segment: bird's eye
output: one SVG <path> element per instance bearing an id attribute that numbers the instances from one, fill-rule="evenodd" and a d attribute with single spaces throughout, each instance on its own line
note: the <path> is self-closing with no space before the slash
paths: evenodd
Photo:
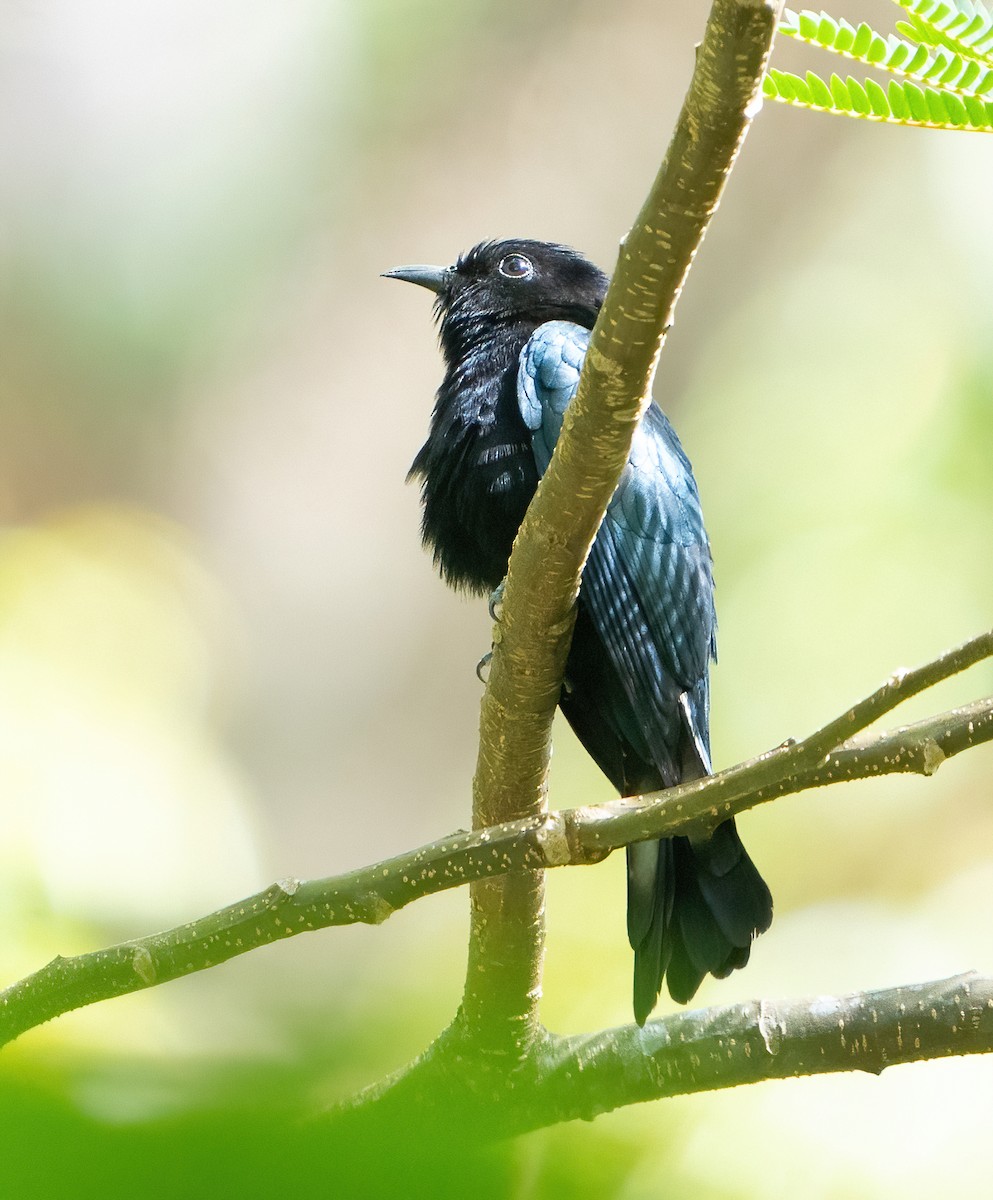
<path id="1" fill-rule="evenodd" d="M 498 268 L 501 274 L 508 278 L 515 279 L 521 279 L 529 277 L 534 274 L 534 268 L 532 263 L 528 258 L 521 254 L 514 253 L 506 256 L 501 261 Z"/>

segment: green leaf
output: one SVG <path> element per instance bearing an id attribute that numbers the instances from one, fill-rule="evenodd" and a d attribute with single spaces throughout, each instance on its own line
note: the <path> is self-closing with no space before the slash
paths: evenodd
<path id="1" fill-rule="evenodd" d="M 799 14 L 796 28 L 801 38 L 812 40 L 816 39 L 819 26 L 819 21 L 816 15 L 807 9 Z M 788 28 L 781 24 L 780 29 L 786 32 L 790 32 Z"/>
<path id="2" fill-rule="evenodd" d="M 911 115 L 915 120 L 926 121 L 930 119 L 928 106 L 922 90 L 912 83 L 908 82 L 903 85 L 903 89 Z"/>
<path id="3" fill-rule="evenodd" d="M 977 97 L 965 96 L 963 100 L 969 119 L 971 125 L 978 128 L 982 128 L 988 121 L 987 110 L 989 106 Z"/>
<path id="4" fill-rule="evenodd" d="M 906 25 L 902 22 L 897 22 L 897 29 L 905 33 L 912 40 L 927 45 L 940 44 L 940 33 L 933 27 L 914 15 L 911 15 L 911 21 Z"/>
<path id="5" fill-rule="evenodd" d="M 902 122 L 911 119 L 911 113 L 903 85 L 894 80 L 889 83 L 887 90 L 887 97 L 890 108 L 896 118 Z"/>
<path id="6" fill-rule="evenodd" d="M 798 76 L 793 76 L 791 82 L 793 83 L 795 96 L 797 103 L 807 106 L 813 105 L 813 101 L 810 89 L 806 81 Z"/>
<path id="7" fill-rule="evenodd" d="M 771 70 L 766 77 L 772 80 L 776 89 L 776 93 L 789 103 L 796 98 L 797 93 L 795 85 L 800 82 L 798 76 L 776 70 Z"/>
<path id="8" fill-rule="evenodd" d="M 961 7 L 955 7 L 938 0 L 895 0 L 905 11 L 909 21 L 896 23 L 898 30 L 916 42 L 932 45 L 942 45 L 966 59 L 974 59 L 988 66 L 993 66 L 993 58 L 990 53 L 993 48 L 993 16 L 979 0 L 961 0 Z"/>
<path id="9" fill-rule="evenodd" d="M 968 123 L 968 116 L 965 106 L 959 97 L 951 93 L 943 93 L 942 98 L 947 114 L 948 122 L 956 127 L 965 127 Z"/>
<path id="10" fill-rule="evenodd" d="M 850 76 L 846 79 L 846 87 L 850 98 L 853 111 L 861 116 L 868 116 L 871 111 L 871 106 L 864 88 L 857 80 Z"/>
<path id="11" fill-rule="evenodd" d="M 825 82 L 809 70 L 806 75 L 806 82 L 810 91 L 813 104 L 817 107 L 829 110 L 833 108 L 833 100 L 831 91 Z"/>
<path id="12" fill-rule="evenodd" d="M 866 94 L 873 114 L 884 119 L 890 117 L 891 113 L 890 107 L 887 102 L 886 95 L 881 86 L 873 79 L 867 78 L 864 85 Z"/>
<path id="13" fill-rule="evenodd" d="M 867 44 L 862 52 L 858 51 L 859 39 L 856 37 L 856 43 L 853 47 L 853 53 L 855 57 L 860 57 L 872 64 L 881 64 L 887 59 L 888 47 L 886 40 L 863 24 L 860 29 L 866 29 L 869 35 Z"/>
<path id="14" fill-rule="evenodd" d="M 863 62 L 878 69 L 940 85 L 943 89 L 966 95 L 971 89 L 971 84 L 981 77 L 986 82 L 986 74 L 973 64 L 977 61 L 943 45 L 939 50 L 932 43 L 940 37 L 924 20 L 935 15 L 948 17 L 950 11 L 946 4 L 941 10 L 934 0 L 896 0 L 915 24 L 906 27 L 917 39 L 912 42 L 892 35 L 883 37 L 863 21 L 856 28 L 847 21 L 809 10 L 796 13 L 787 9 L 783 24 L 784 31 L 838 55 Z M 929 31 L 926 38 L 917 30 L 920 26 Z M 989 85 L 993 91 L 993 76 Z"/>
<path id="15" fill-rule="evenodd" d="M 965 42 L 972 43 L 985 32 L 986 27 L 982 17 L 977 13 L 963 29 L 955 29 L 955 36 Z"/>
<path id="16" fill-rule="evenodd" d="M 929 56 L 928 60 L 924 65 L 917 73 L 919 77 L 928 81 L 933 81 L 935 76 L 942 73 L 947 69 L 950 60 L 948 55 L 938 50 L 933 56 Z"/>
<path id="17" fill-rule="evenodd" d="M 960 79 L 964 73 L 963 63 L 959 56 L 951 56 L 947 59 L 941 55 L 937 55 L 933 66 L 929 72 L 930 77 L 938 76 L 935 82 L 941 85 L 953 84 Z M 938 70 L 943 66 L 944 70 Z"/>
<path id="18" fill-rule="evenodd" d="M 833 42 L 833 47 L 837 53 L 849 53 L 854 45 L 856 33 L 853 27 L 846 22 L 840 20 Z"/>
<path id="19" fill-rule="evenodd" d="M 948 113 L 944 101 L 944 96 L 936 90 L 928 88 L 924 90 L 923 94 L 929 118 L 934 124 L 943 125 L 949 123 Z"/>
<path id="20" fill-rule="evenodd" d="M 959 88 L 972 88 L 973 83 L 978 77 L 982 69 L 977 61 L 971 60 L 966 64 L 962 75 L 958 81 Z M 993 72 L 988 72 L 986 78 L 987 86 L 993 86 Z M 976 88 L 977 91 L 986 90 L 983 88 Z"/>
<path id="21" fill-rule="evenodd" d="M 905 73 L 911 75 L 918 74 L 923 66 L 929 61 L 930 55 L 928 48 L 921 44 L 914 52 L 909 61 L 904 68 Z"/>
<path id="22" fill-rule="evenodd" d="M 829 86 L 835 109 L 842 111 L 849 112 L 852 110 L 852 103 L 843 80 L 836 74 L 832 74 L 829 81 Z"/>
<path id="23" fill-rule="evenodd" d="M 945 128 L 993 133 L 993 103 L 969 94 L 959 95 L 945 88 L 921 88 L 914 83 L 892 79 L 885 90 L 875 79 L 842 78 L 834 74 L 826 81 L 810 70 L 804 79 L 784 71 L 770 70 L 763 81 L 763 95 L 794 106 L 895 125 L 913 125 L 928 128 Z M 939 64 L 946 72 L 949 65 L 946 54 Z"/>
<path id="24" fill-rule="evenodd" d="M 878 53 L 880 58 L 885 57 L 886 45 L 884 39 L 874 32 L 872 28 L 866 23 L 862 21 L 857 28 L 854 41 L 851 48 L 852 56 L 858 58 L 868 58 L 874 51 L 874 47 L 878 43 L 879 49 Z"/>
<path id="25" fill-rule="evenodd" d="M 909 58 L 914 48 L 904 40 L 897 40 L 889 56 L 887 65 L 890 70 L 896 70 Z"/>

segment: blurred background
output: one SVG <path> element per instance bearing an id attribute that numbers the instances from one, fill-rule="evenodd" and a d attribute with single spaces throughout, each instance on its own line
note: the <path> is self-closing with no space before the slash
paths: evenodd
<path id="1" fill-rule="evenodd" d="M 133 5 L 121 0 L 4 0 L 0 25 L 2 288 L 0 335 L 0 968 L 5 985 L 49 960 L 187 921 L 284 876 L 328 875 L 400 852 L 467 824 L 480 690 L 472 668 L 490 641 L 485 606 L 446 591 L 419 545 L 419 496 L 403 477 L 423 438 L 441 369 L 427 295 L 378 278 L 398 262 L 448 262 L 479 239 L 520 234 L 569 242 L 609 269 L 664 150 L 710 4 L 569 0 L 297 0 Z M 714 679 L 714 754 L 720 767 L 817 728 L 902 665 L 914 665 L 993 624 L 993 324 L 989 304 L 993 139 L 881 127 L 767 106 L 756 123 L 681 303 L 656 390 L 695 464 L 716 557 L 721 657 Z M 20 1038 L 0 1062 L 0 1133 L 12 1195 L 118 1195 L 129 1179 L 145 1195 L 261 1196 L 271 1112 L 311 1110 L 402 1065 L 448 1023 L 460 996 L 468 899 L 462 890 L 416 903 L 381 927 L 333 930 L 279 944 L 179 982 L 74 1013 Z M 485 1186 L 509 1196 L 909 1197 L 986 1185 L 993 1062 L 976 1058 L 683 1098 L 533 1135 L 496 1155 Z M 993 967 L 993 747 L 951 760 L 934 779 L 892 778 L 789 798 L 743 818 L 744 838 L 776 896 L 777 918 L 744 972 L 701 989 L 700 1003 L 859 990 Z M 551 872 L 544 1020 L 567 1033 L 630 1020 L 622 856 L 595 868 Z M 557 730 L 550 800 L 562 808 L 610 797 L 610 790 L 563 727 Z M 988 664 L 906 708 L 907 719 L 991 692 Z M 837 64 L 780 40 L 777 65 L 829 73 Z M 892 29 L 892 4 L 850 0 L 841 14 Z M 327 1164 L 281 1166 L 284 1184 Z"/>

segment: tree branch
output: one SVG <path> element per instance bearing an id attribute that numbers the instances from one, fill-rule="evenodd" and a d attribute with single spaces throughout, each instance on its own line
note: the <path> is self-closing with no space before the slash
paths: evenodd
<path id="1" fill-rule="evenodd" d="M 823 730 L 796 744 L 790 743 L 710 777 L 648 796 L 538 815 L 469 833 L 458 833 L 402 855 L 344 875 L 309 881 L 284 880 L 249 898 L 174 929 L 79 956 L 61 957 L 0 993 L 0 1045 L 65 1012 L 202 970 L 282 938 L 336 925 L 378 923 L 416 899 L 475 881 L 516 873 L 532 874 L 547 867 L 595 863 L 628 841 L 654 838 L 709 824 L 775 798 L 819 786 L 895 772 L 934 773 L 943 761 L 969 748 L 993 740 L 993 696 L 901 728 L 872 735 L 853 736 L 822 754 Z M 987 633 L 911 672 L 899 672 L 891 678 L 912 678 L 929 687 L 983 658 L 993 657 L 993 633 Z M 893 687 L 892 681 L 824 728 L 846 733 L 922 689 Z"/>
<path id="2" fill-rule="evenodd" d="M 665 159 L 639 215 L 626 238 L 586 356 L 577 396 L 569 407 L 555 453 L 518 534 L 508 571 L 503 610 L 480 720 L 480 747 L 473 789 L 473 828 L 541 815 L 544 810 L 551 727 L 563 675 L 583 566 L 630 450 L 634 430 L 648 405 L 659 356 L 687 273 L 720 200 L 728 176 L 751 121 L 771 47 L 781 0 L 715 0 L 697 56 L 692 80 Z M 543 940 L 543 888 L 541 875 L 515 874 L 472 886 L 470 946 L 461 1018 L 502 1053 L 524 1053 L 536 1028 Z"/>
<path id="3" fill-rule="evenodd" d="M 655 808 L 659 805 L 681 817 L 685 826 L 703 834 L 731 816 L 771 798 L 828 783 L 900 771 L 917 771 L 931 775 L 940 763 L 932 751 L 930 757 L 910 754 L 910 743 L 922 736 L 920 726 L 908 726 L 908 754 L 898 754 L 897 731 L 882 736 L 891 740 L 869 752 L 869 743 L 855 737 L 869 724 L 914 695 L 993 655 L 993 630 L 973 638 L 914 670 L 899 669 L 879 688 L 818 731 L 799 742 L 788 741 L 758 757 L 711 776 L 664 791 L 596 806 L 600 813 L 620 816 L 616 825 L 611 821 L 610 841 L 621 832 L 628 842 L 658 836 Z M 953 710 L 931 719 L 949 726 L 937 746 L 954 754 L 972 744 L 990 739 L 985 706 L 993 703 L 990 699 L 977 702 L 977 711 Z M 589 850 L 603 844 L 594 833 L 592 842 L 584 832 L 583 845 Z M 710 806 L 700 807 L 701 794 L 709 798 Z"/>
<path id="4" fill-rule="evenodd" d="M 897 670 L 876 690 L 845 713 L 806 739 L 800 748 L 826 754 L 907 699 L 964 670 L 993 654 L 993 630 L 949 650 L 934 660 L 918 668 Z"/>
<path id="5" fill-rule="evenodd" d="M 509 1135 L 576 1118 L 586 1119 L 633 1103 L 775 1079 L 858 1070 L 878 1074 L 893 1065 L 961 1055 L 993 1052 L 993 978 L 970 973 L 944 980 L 837 997 L 827 996 L 783 1002 L 758 1001 L 676 1014 L 649 1022 L 642 1031 L 633 1024 L 584 1036 L 551 1039 L 530 1083 L 507 1112 L 503 1132 Z"/>
<path id="6" fill-rule="evenodd" d="M 846 995 L 773 1002 L 764 1000 L 680 1013 L 648 1022 L 643 1030 L 632 1024 L 587 1035 L 561 1037 L 541 1031 L 528 1055 L 509 1072 L 494 1071 L 492 1059 L 474 1059 L 463 1042 L 452 1043 L 450 1030 L 405 1071 L 349 1099 L 329 1114 L 328 1131 L 344 1144 L 391 1145 L 399 1132 L 411 1144 L 438 1144 L 457 1127 L 459 1144 L 493 1141 L 573 1119 L 589 1120 L 616 1108 L 688 1093 L 721 1089 L 768 1080 L 858 1070 L 879 1074 L 889 1066 L 959 1055 L 993 1052 L 993 978 L 970 973 L 940 981 Z M 451 1071 L 453 1056 L 460 1064 L 457 1076 Z"/>

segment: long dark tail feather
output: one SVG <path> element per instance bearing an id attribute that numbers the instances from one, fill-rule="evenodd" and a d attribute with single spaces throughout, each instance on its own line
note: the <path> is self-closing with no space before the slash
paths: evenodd
<path id="1" fill-rule="evenodd" d="M 629 941 L 635 952 L 634 977 L 634 1009 L 639 1025 L 643 1025 L 657 1000 L 661 981 L 669 967 L 673 940 L 662 935 L 671 926 L 676 875 L 673 866 L 673 839 L 666 839 L 661 841 L 637 843 L 627 846 L 628 884 L 628 899 L 627 912 Z"/>
<path id="2" fill-rule="evenodd" d="M 634 978 L 634 1010 L 637 1023 L 642 1026 L 656 1003 L 664 978 L 672 998 L 680 1004 L 690 1001 L 707 973 L 721 979 L 747 963 L 752 939 L 769 928 L 772 918 L 772 895 L 743 846 L 732 819 L 721 824 L 708 841 L 692 844 L 685 836 L 628 846 L 628 933 L 635 955 Z"/>

